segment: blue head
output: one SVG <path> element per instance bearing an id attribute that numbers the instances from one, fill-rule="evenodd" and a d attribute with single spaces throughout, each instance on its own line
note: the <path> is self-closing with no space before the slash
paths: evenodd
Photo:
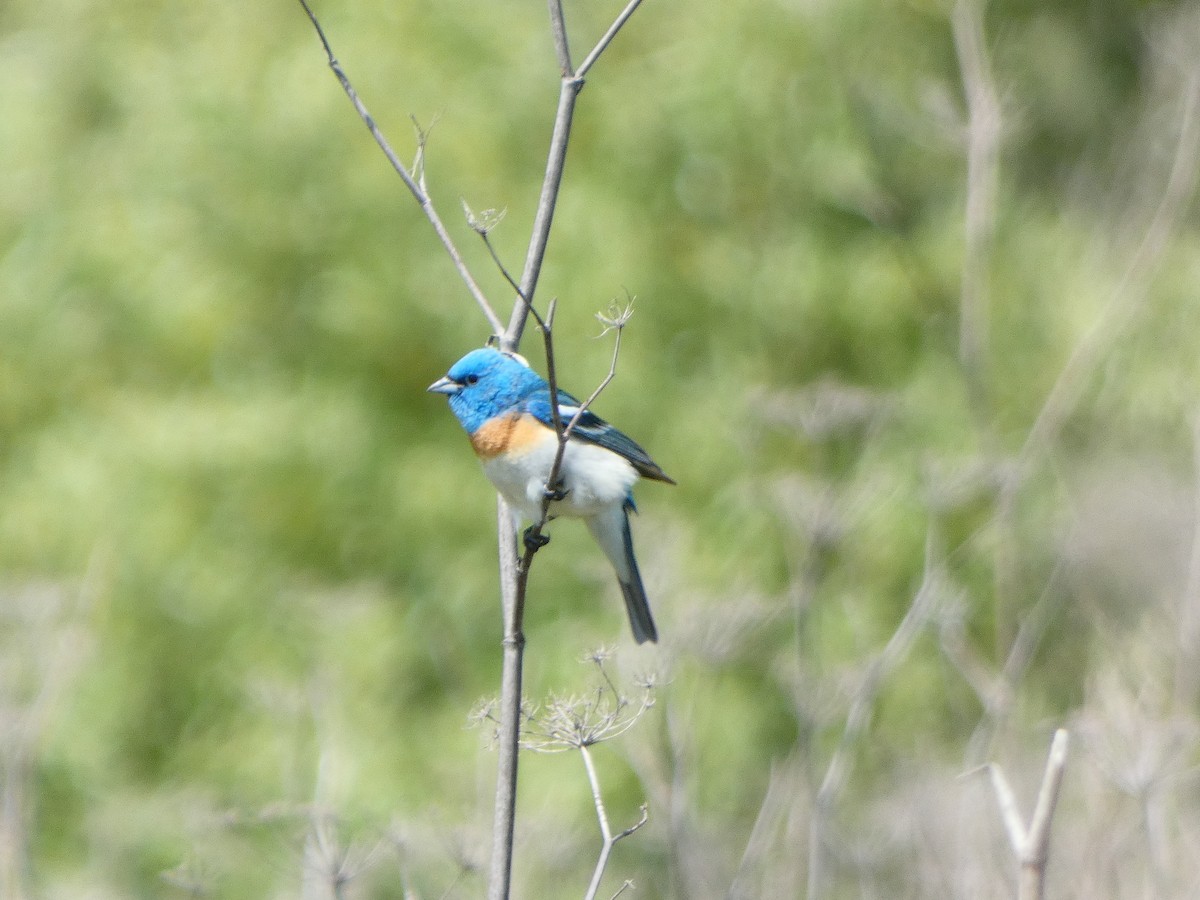
<path id="1" fill-rule="evenodd" d="M 429 387 L 429 391 L 448 395 L 450 407 L 467 432 L 472 434 L 486 421 L 518 403 L 529 395 L 545 386 L 544 380 L 519 359 L 492 348 L 482 348 L 470 352 L 454 364 L 446 375 Z"/>

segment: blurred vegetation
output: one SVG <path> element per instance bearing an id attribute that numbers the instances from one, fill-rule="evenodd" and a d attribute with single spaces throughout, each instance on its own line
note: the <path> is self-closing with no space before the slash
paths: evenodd
<path id="1" fill-rule="evenodd" d="M 591 315 L 628 291 L 638 298 L 615 381 L 596 408 L 648 447 L 680 487 L 643 486 L 636 537 L 664 645 L 635 650 L 607 567 L 580 529 L 563 524 L 535 567 L 527 624 L 530 696 L 586 690 L 585 653 L 613 642 L 621 679 L 658 671 L 658 703 L 634 730 L 596 751 L 615 828 L 649 803 L 650 825 L 617 847 L 608 883 L 632 877 L 645 897 L 749 896 L 1010 896 L 1012 868 L 986 783 L 955 776 L 990 758 L 1014 772 L 1025 803 L 1056 725 L 1078 734 L 1055 834 L 1054 896 L 1185 896 L 1200 818 L 1195 787 L 1200 560 L 1197 530 L 1200 236 L 1193 201 L 1200 8 L 1195 3 L 995 0 L 982 18 L 984 68 L 999 109 L 994 178 L 967 163 L 973 124 L 949 2 L 752 2 L 644 5 L 592 73 L 581 102 L 540 298 L 556 297 L 559 380 L 583 394 L 606 372 L 610 348 Z M 466 717 L 495 688 L 499 658 L 493 498 L 452 415 L 423 389 L 487 331 L 430 230 L 342 95 L 297 4 L 7 3 L 0 7 L 0 754 L 0 892 L 9 897 L 314 896 L 340 860 L 352 874 L 345 896 L 480 896 L 494 759 Z M 358 2 L 317 5 L 336 52 L 395 147 L 411 147 L 411 116 L 432 131 L 426 166 L 433 195 L 498 307 L 508 292 L 457 213 L 460 202 L 509 210 L 495 242 L 519 270 L 541 176 L 558 78 L 541 4 Z M 524 762 L 517 879 L 521 896 L 581 896 L 600 842 L 579 759 L 531 754 Z M 874 691 L 866 674 L 925 582 L 934 597 L 911 647 Z M 568 2 L 575 53 L 589 47 L 619 8 Z M 978 267 L 979 357 L 961 362 L 964 271 Z M 872 711 L 861 732 L 844 731 L 856 696 Z M 966 238 L 967 203 L 984 198 L 982 230 Z"/>

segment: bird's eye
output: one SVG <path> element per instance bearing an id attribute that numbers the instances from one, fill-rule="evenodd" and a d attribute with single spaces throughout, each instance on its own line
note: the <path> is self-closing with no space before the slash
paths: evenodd
<path id="1" fill-rule="evenodd" d="M 468 385 L 472 385 L 476 384 L 479 380 L 479 376 L 476 374 L 470 374 L 465 377 L 464 381 Z"/>

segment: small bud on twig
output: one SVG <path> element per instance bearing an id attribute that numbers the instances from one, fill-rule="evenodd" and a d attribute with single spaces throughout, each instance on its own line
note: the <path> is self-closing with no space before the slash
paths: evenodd
<path id="1" fill-rule="evenodd" d="M 506 208 L 489 208 L 475 213 L 464 198 L 460 198 L 468 226 L 481 236 L 486 236 L 497 227 L 506 215 Z"/>

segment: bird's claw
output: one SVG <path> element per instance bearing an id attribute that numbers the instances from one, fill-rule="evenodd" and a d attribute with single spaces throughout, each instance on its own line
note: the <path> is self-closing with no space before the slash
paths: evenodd
<path id="1" fill-rule="evenodd" d="M 539 532 L 530 527 L 523 532 L 523 539 L 526 549 L 532 552 L 536 551 L 550 542 L 550 537 Z"/>
<path id="2" fill-rule="evenodd" d="M 551 487 L 547 487 L 545 491 L 545 497 L 552 502 L 561 502 L 569 495 L 570 491 L 564 488 L 561 482 Z"/>

